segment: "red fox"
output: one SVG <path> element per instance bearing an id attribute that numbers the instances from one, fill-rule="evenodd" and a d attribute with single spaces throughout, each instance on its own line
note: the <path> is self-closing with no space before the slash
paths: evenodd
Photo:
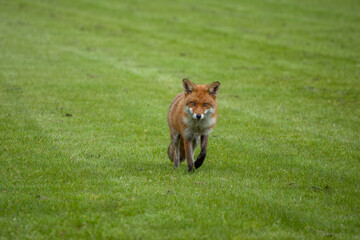
<path id="1" fill-rule="evenodd" d="M 167 115 L 171 138 L 171 142 L 168 148 L 168 155 L 170 160 L 174 162 L 174 168 L 178 167 L 183 160 L 187 159 L 188 172 L 191 172 L 200 167 L 203 163 L 206 156 L 208 137 L 216 123 L 217 117 L 217 103 L 216 99 L 220 86 L 220 82 L 216 81 L 208 85 L 197 85 L 185 78 L 183 81 L 184 92 L 177 95 L 172 102 Z M 195 162 L 195 169 L 193 155 L 195 150 L 200 141 L 201 139 L 201 150 Z"/>

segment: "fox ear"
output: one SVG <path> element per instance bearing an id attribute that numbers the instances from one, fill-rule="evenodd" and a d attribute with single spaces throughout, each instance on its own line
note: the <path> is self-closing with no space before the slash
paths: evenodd
<path id="1" fill-rule="evenodd" d="M 217 81 L 212 83 L 208 85 L 207 84 L 207 89 L 210 95 L 213 96 L 217 96 L 220 86 L 220 82 Z"/>
<path id="2" fill-rule="evenodd" d="M 186 78 L 184 79 L 183 80 L 183 85 L 184 91 L 186 94 L 190 94 L 196 87 L 196 85 L 192 82 Z"/>

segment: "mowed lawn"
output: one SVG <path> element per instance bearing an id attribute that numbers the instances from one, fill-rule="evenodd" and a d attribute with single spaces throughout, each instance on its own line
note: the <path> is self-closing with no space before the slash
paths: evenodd
<path id="1" fill-rule="evenodd" d="M 66 0 L 62 1 L 0 0 L 0 239 L 360 239 L 360 2 L 356 0 L 282 1 L 269 0 L 241 1 L 232 0 L 164 1 Z M 170 140 L 166 114 L 173 97 L 182 90 L 182 80 L 185 76 L 196 83 L 222 82 L 218 98 L 219 112 L 218 124 L 209 139 L 208 154 L 204 164 L 194 174 L 189 174 L 185 163 L 175 170 L 166 153 Z"/>

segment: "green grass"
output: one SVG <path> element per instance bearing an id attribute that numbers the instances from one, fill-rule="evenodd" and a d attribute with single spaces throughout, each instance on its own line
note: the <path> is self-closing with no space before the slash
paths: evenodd
<path id="1" fill-rule="evenodd" d="M 0 0 L 0 239 L 263 239 L 360 239 L 360 231 L 360 4 L 357 0 L 303 1 L 237 1 L 233 0 L 185 1 L 100 1 L 90 0 L 52 1 Z M 174 96 L 182 90 L 181 81 L 185 76 L 197 83 L 221 82 L 218 124 L 209 139 L 208 155 L 203 166 L 193 174 L 187 174 L 186 163 L 174 171 L 166 152 L 170 139 L 166 117 L 168 108 Z"/>

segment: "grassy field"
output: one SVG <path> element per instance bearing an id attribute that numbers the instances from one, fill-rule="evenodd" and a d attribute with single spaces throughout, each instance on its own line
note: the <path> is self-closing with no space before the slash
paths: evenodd
<path id="1" fill-rule="evenodd" d="M 268 0 L 240 1 L 230 0 L 186 1 L 114 1 L 76 0 L 52 1 L 0 0 L 0 239 L 270 239 L 360 239 L 360 2 L 355 0 L 283 1 Z M 182 90 L 182 80 L 185 76 L 196 83 L 221 82 L 218 124 L 209 139 L 208 154 L 204 165 L 190 175 L 184 162 L 175 172 L 166 152 L 170 141 L 166 115 L 173 97 Z"/>

